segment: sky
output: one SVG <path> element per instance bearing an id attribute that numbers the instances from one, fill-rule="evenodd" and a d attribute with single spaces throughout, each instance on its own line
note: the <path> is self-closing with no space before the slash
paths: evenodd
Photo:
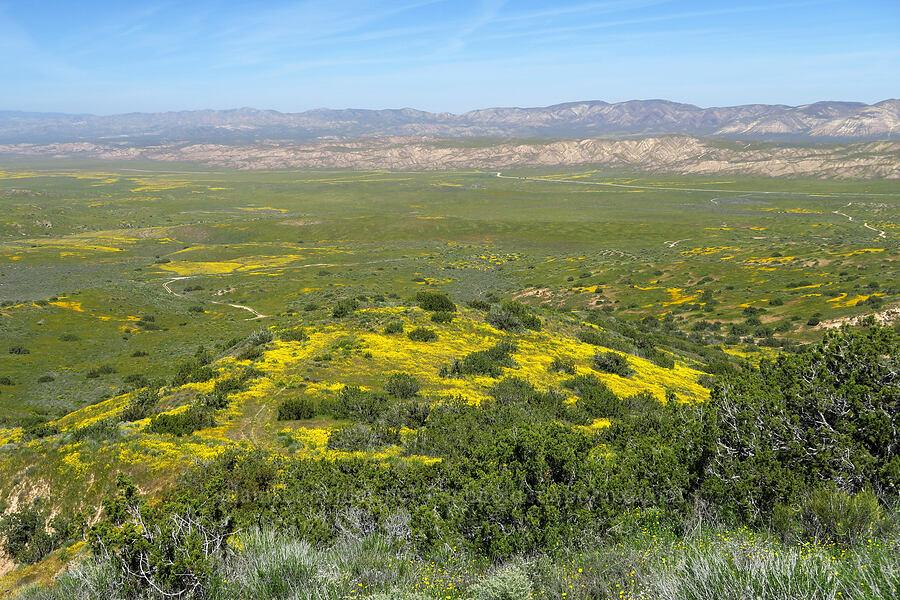
<path id="1" fill-rule="evenodd" d="M 754 103 L 799 105 L 825 99 L 870 102 L 900 97 L 900 0 L 726 0 L 718 1 L 615 0 L 605 1 L 428 0 L 188 1 L 0 0 L 0 110 L 104 114 L 249 107 L 295 112 L 316 108 L 415 108 L 436 112 L 458 112 L 494 106 L 542 106 L 578 100 L 618 101 L 660 98 L 707 107 Z"/>

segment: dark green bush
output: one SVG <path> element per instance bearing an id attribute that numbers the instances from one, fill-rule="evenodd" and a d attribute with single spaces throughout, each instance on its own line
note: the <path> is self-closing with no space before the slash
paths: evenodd
<path id="1" fill-rule="evenodd" d="M 408 337 L 411 341 L 422 342 L 429 342 L 437 340 L 438 336 L 436 332 L 432 329 L 422 327 L 418 327 L 407 333 Z"/>
<path id="2" fill-rule="evenodd" d="M 454 321 L 455 315 L 450 312 L 440 311 L 438 312 L 433 312 L 431 315 L 430 320 L 435 323 L 448 323 Z"/>
<path id="3" fill-rule="evenodd" d="M 390 322 L 386 324 L 382 332 L 389 335 L 394 334 L 398 334 L 403 333 L 404 329 L 403 321 L 396 320 Z"/>
<path id="4" fill-rule="evenodd" d="M 420 291 L 416 293 L 415 300 L 417 305 L 424 310 L 432 312 L 452 312 L 456 311 L 456 306 L 447 294 L 439 292 Z"/>
<path id="5" fill-rule="evenodd" d="M 380 394 L 366 392 L 357 386 L 346 385 L 338 392 L 337 397 L 325 402 L 323 407 L 335 417 L 341 419 L 354 419 L 370 423 L 375 423 L 384 415 L 389 405 L 387 398 Z"/>
<path id="6" fill-rule="evenodd" d="M 297 396 L 284 400 L 278 405 L 277 421 L 299 420 L 310 419 L 316 416 L 318 407 L 316 401 L 310 398 L 302 396 Z"/>
<path id="7" fill-rule="evenodd" d="M 23 355 L 30 354 L 30 350 L 28 350 L 25 346 L 18 344 L 9 347 L 9 354 L 19 355 Z"/>
<path id="8" fill-rule="evenodd" d="M 757 519 L 778 503 L 798 506 L 806 491 L 832 485 L 851 493 L 869 489 L 886 498 L 900 489 L 900 396 L 897 392 L 897 374 L 900 370 L 900 338 L 893 328 L 870 326 L 863 330 L 828 331 L 822 342 L 795 354 L 781 354 L 773 361 L 762 361 L 758 369 L 748 369 L 721 378 L 713 390 L 710 403 L 716 423 L 708 431 L 715 432 L 718 441 L 709 460 L 706 491 L 718 504 L 734 506 L 744 518 Z"/>
<path id="9" fill-rule="evenodd" d="M 176 413 L 165 413 L 153 416 L 146 430 L 152 433 L 174 435 L 180 437 L 187 435 L 199 430 L 215 426 L 215 420 L 210 410 L 205 407 L 197 405 L 193 405 L 186 410 Z"/>
<path id="10" fill-rule="evenodd" d="M 144 388 L 132 397 L 129 403 L 120 415 L 122 421 L 128 422 L 141 420 L 150 416 L 157 406 L 159 398 L 157 389 L 151 388 Z"/>
<path id="11" fill-rule="evenodd" d="M 395 373 L 390 376 L 385 384 L 385 390 L 388 394 L 397 398 L 404 399 L 412 398 L 416 396 L 420 389 L 420 384 L 416 378 L 407 373 Z"/>
<path id="12" fill-rule="evenodd" d="M 576 371 L 574 360 L 570 358 L 565 358 L 556 356 L 548 367 L 548 372 L 564 373 L 574 375 Z"/>
<path id="13" fill-rule="evenodd" d="M 359 305 L 356 299 L 350 298 L 338 300 L 332 311 L 332 317 L 337 318 L 341 318 L 351 314 L 358 309 Z"/>
<path id="14" fill-rule="evenodd" d="M 485 301 L 477 299 L 473 299 L 467 303 L 470 308 L 487 312 L 491 309 L 491 304 Z"/>
<path id="15" fill-rule="evenodd" d="M 822 542 L 835 542 L 848 547 L 878 536 L 880 527 L 884 524 L 885 512 L 877 496 L 867 489 L 853 494 L 836 489 L 822 488 L 805 495 L 798 508 L 778 504 L 772 514 L 772 525 L 785 541 L 791 542 L 798 538 Z"/>
<path id="16" fill-rule="evenodd" d="M 508 341 L 501 341 L 494 346 L 486 350 L 472 352 L 463 358 L 455 360 L 451 365 L 442 367 L 440 373 L 441 377 L 453 377 L 467 375 L 486 375 L 492 377 L 499 377 L 502 373 L 502 368 L 516 366 L 511 355 L 516 349 L 516 343 Z"/>
<path id="17" fill-rule="evenodd" d="M 540 319 L 531 313 L 526 305 L 515 301 L 505 301 L 499 307 L 493 306 L 486 319 L 489 324 L 503 331 L 520 331 L 523 329 L 540 330 L 542 325 Z"/>
<path id="18" fill-rule="evenodd" d="M 329 449 L 352 452 L 357 451 L 365 451 L 379 448 L 390 445 L 397 445 L 400 441 L 400 436 L 397 430 L 374 426 L 355 424 L 333 431 L 329 436 L 327 445 Z"/>
<path id="19" fill-rule="evenodd" d="M 594 375 L 579 375 L 563 383 L 564 387 L 571 389 L 579 398 L 576 406 L 590 417 L 595 418 L 601 417 L 614 418 L 620 417 L 623 413 L 624 406 L 621 400 L 601 381 Z"/>
<path id="20" fill-rule="evenodd" d="M 236 360 L 241 361 L 253 361 L 259 359 L 263 354 L 263 350 L 258 346 L 248 346 L 236 355 Z"/>
<path id="21" fill-rule="evenodd" d="M 3 516 L 0 520 L 0 536 L 4 540 L 2 545 L 4 552 L 19 564 L 32 564 L 42 559 L 53 550 L 63 545 L 74 537 L 82 533 L 84 526 L 84 518 L 79 513 L 70 518 L 60 515 L 48 520 L 45 509 L 43 509 L 41 499 L 36 499 Z"/>
<path id="22" fill-rule="evenodd" d="M 71 342 L 80 341 L 81 338 L 78 335 L 70 333 L 66 333 L 59 336 L 58 340 L 66 342 Z"/>
<path id="23" fill-rule="evenodd" d="M 43 422 L 39 422 L 23 427 L 22 439 L 25 441 L 40 439 L 54 435 L 58 435 L 60 431 L 57 425 Z"/>
<path id="24" fill-rule="evenodd" d="M 216 377 L 216 373 L 211 367 L 207 366 L 203 360 L 194 357 L 186 359 L 178 364 L 174 375 L 171 382 L 171 386 L 178 387 L 190 383 L 198 383 L 207 381 Z"/>
<path id="25" fill-rule="evenodd" d="M 593 365 L 595 369 L 599 371 L 618 375 L 622 377 L 629 377 L 634 374 L 634 370 L 630 366 L 626 358 L 615 352 L 596 353 L 593 359 Z"/>
<path id="26" fill-rule="evenodd" d="M 293 327 L 295 328 L 285 329 L 278 332 L 279 338 L 283 341 L 293 341 L 300 342 L 309 340 L 309 336 L 303 327 Z"/>

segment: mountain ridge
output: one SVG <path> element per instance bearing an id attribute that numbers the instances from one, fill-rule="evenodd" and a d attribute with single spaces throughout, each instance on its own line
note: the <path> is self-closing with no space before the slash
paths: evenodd
<path id="1" fill-rule="evenodd" d="M 473 137 L 567 137 L 572 138 L 654 136 L 674 134 L 756 140 L 805 141 L 876 140 L 900 139 L 900 99 L 888 99 L 872 104 L 844 101 L 822 101 L 797 106 L 757 104 L 703 108 L 695 105 L 659 99 L 610 103 L 600 100 L 567 102 L 543 107 L 497 107 L 478 109 L 463 113 L 429 112 L 409 107 L 393 109 L 319 108 L 293 114 L 249 107 L 221 110 L 210 109 L 151 113 L 136 112 L 109 116 L 15 111 L 0 111 L 0 143 L 94 142 L 115 137 L 138 143 L 152 143 L 181 141 L 229 143 L 257 139 L 302 141 L 391 136 Z"/>

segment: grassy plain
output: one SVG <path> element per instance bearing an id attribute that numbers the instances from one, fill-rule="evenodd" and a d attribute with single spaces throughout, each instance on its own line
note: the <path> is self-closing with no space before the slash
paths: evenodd
<path id="1" fill-rule="evenodd" d="M 3 510 L 49 496 L 56 510 L 83 510 L 94 518 L 118 471 L 129 472 L 146 493 L 165 488 L 186 465 L 217 456 L 225 447 L 254 446 L 299 458 L 369 457 L 387 461 L 433 461 L 392 443 L 366 453 L 333 448 L 328 436 L 350 422 L 325 414 L 295 421 L 276 421 L 279 406 L 291 397 L 331 400 L 347 385 L 380 391 L 394 371 L 412 374 L 428 402 L 485 400 L 499 378 L 486 375 L 440 377 L 440 367 L 505 340 L 514 340 L 513 364 L 501 370 L 542 390 L 562 389 L 569 404 L 577 400 L 562 384 L 573 375 L 594 375 L 620 398 L 646 392 L 660 400 L 702 401 L 710 397 L 701 372 L 709 358 L 699 348 L 720 348 L 737 360 L 775 354 L 775 342 L 817 340 L 823 326 L 856 316 L 889 311 L 897 305 L 900 226 L 900 191 L 896 183 L 650 176 L 585 169 L 478 172 L 225 171 L 180 164 L 43 161 L 0 164 L 0 473 Z M 79 435 L 106 418 L 115 420 L 145 386 L 161 389 L 156 412 L 174 415 L 187 411 L 220 382 L 253 368 L 256 375 L 215 414 L 215 424 L 184 436 L 149 432 L 150 417 L 116 424 L 114 433 Z M 542 330 L 507 334 L 486 323 L 484 310 L 464 306 L 467 301 L 513 299 L 529 304 L 544 323 Z M 671 368 L 638 356 L 615 323 L 663 320 L 668 314 L 671 337 L 659 345 Z M 437 323 L 410 299 L 421 290 L 446 291 L 461 307 L 452 321 Z M 171 383 L 177 365 L 196 354 L 200 345 L 209 351 L 214 378 L 199 383 Z M 633 376 L 597 372 L 592 362 L 596 351 L 623 350 Z M 434 329 L 438 340 L 424 343 L 384 329 L 391 322 Z M 12 574 L 42 580 L 60 569 L 59 553 L 46 562 Z M 262 330 L 275 334 L 256 354 L 245 355 L 247 336 Z M 344 318 L 331 314 L 338 300 L 356 298 L 360 308 Z M 52 430 L 37 436 L 25 435 L 34 421 L 47 421 Z M 578 335 L 593 329 L 606 336 L 599 346 Z M 550 369 L 556 358 L 572 362 L 569 374 Z M 607 427 L 608 419 L 578 425 L 588 432 Z M 290 340 L 283 331 L 302 326 L 302 339 Z"/>
<path id="2" fill-rule="evenodd" d="M 0 292 L 2 337 L 7 346 L 23 346 L 29 354 L 0 354 L 0 375 L 9 377 L 13 385 L 0 386 L 0 405 L 8 417 L 36 411 L 56 416 L 114 393 L 129 373 L 161 376 L 199 343 L 210 345 L 272 324 L 321 321 L 331 300 L 345 296 L 393 294 L 406 299 L 421 288 L 438 288 L 463 301 L 492 294 L 564 311 L 607 306 L 628 320 L 696 306 L 713 296 L 715 311 L 689 310 L 678 314 L 685 329 L 698 319 L 743 322 L 746 307 L 763 308 L 762 324 L 789 330 L 777 333 L 810 340 L 819 333 L 806 323 L 812 316 L 821 321 L 874 312 L 871 304 L 896 301 L 900 192 L 895 181 L 852 182 L 631 176 L 587 169 L 503 172 L 507 175 L 541 180 L 502 179 L 489 172 L 422 173 L 323 171 L 234 172 L 184 165 L 117 163 L 40 162 L 7 164 L 0 169 Z M 90 380 L 85 374 L 107 363 L 119 371 Z M 270 318 L 249 322 L 252 312 L 228 304 L 249 307 Z M 141 326 L 141 316 L 154 316 L 153 330 Z M 304 312 L 313 302 L 324 308 Z"/>

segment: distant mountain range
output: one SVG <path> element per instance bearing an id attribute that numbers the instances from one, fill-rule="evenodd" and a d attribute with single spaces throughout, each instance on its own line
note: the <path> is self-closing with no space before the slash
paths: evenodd
<path id="1" fill-rule="evenodd" d="M 900 100 L 890 99 L 870 105 L 853 102 L 820 102 L 799 106 L 753 104 L 740 106 L 705 108 L 663 100 L 639 100 L 617 103 L 597 101 L 574 102 L 538 108 L 488 108 L 460 114 L 426 112 L 408 108 L 392 110 L 318 109 L 294 114 L 248 108 L 157 113 L 136 113 L 108 116 L 0 111 L 0 144 L 71 142 L 123 142 L 133 146 L 181 141 L 212 143 L 246 143 L 261 140 L 302 141 L 394 136 L 537 138 L 639 137 L 670 134 L 755 140 L 791 141 L 900 140 Z"/>

